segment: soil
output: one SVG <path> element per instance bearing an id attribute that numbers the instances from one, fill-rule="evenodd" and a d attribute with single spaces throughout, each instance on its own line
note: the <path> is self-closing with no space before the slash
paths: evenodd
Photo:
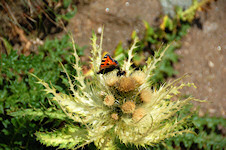
<path id="1" fill-rule="evenodd" d="M 182 41 L 183 45 L 177 52 L 180 56 L 180 62 L 175 65 L 175 69 L 179 71 L 178 77 L 186 73 L 191 73 L 191 77 L 185 80 L 196 84 L 197 89 L 192 88 L 182 91 L 187 94 L 192 95 L 197 98 L 205 100 L 208 102 L 199 104 L 201 107 L 200 115 L 203 115 L 204 112 L 208 112 L 212 115 L 222 116 L 226 117 L 225 111 L 226 109 L 226 88 L 225 90 L 226 82 L 226 58 L 225 60 L 226 52 L 226 14 L 226 4 L 224 0 L 220 0 L 212 5 L 212 9 L 205 15 L 202 14 L 201 18 L 203 25 L 203 29 L 201 30 L 196 27 L 192 28 L 191 29 L 186 37 Z"/>
<path id="2" fill-rule="evenodd" d="M 226 20 L 226 4 L 224 0 L 219 0 L 211 4 L 211 9 L 206 13 L 201 13 L 200 17 L 202 24 L 202 29 L 197 27 L 193 27 L 182 41 L 183 45 L 177 52 L 180 57 L 180 62 L 175 65 L 175 69 L 180 73 L 175 77 L 179 77 L 186 73 L 190 73 L 192 76 L 184 81 L 196 83 L 197 89 L 193 88 L 189 88 L 182 91 L 185 95 L 192 95 L 199 99 L 206 100 L 206 103 L 194 103 L 201 107 L 200 115 L 204 115 L 207 111 L 210 115 L 225 116 L 226 104 L 225 91 L 226 79 L 225 81 L 226 67 L 225 68 L 226 41 L 223 39 L 226 38 L 225 28 Z M 158 0 L 139 0 L 141 1 L 131 0 L 127 1 L 123 0 L 107 1 L 95 0 L 88 5 L 78 6 L 78 11 L 74 18 L 69 23 L 67 27 L 73 34 L 78 45 L 82 46 L 90 44 L 90 38 L 93 31 L 100 34 L 104 24 L 104 37 L 103 46 L 104 50 L 113 53 L 113 51 L 119 42 L 125 43 L 123 46 L 127 47 L 128 41 L 130 39 L 132 31 L 137 30 L 138 34 L 143 32 L 144 28 L 142 20 L 145 20 L 152 25 L 158 24 L 157 20 L 162 13 L 161 6 Z M 85 53 L 89 53 L 90 49 L 89 47 Z M 88 59 L 86 56 L 84 60 Z"/>
<path id="3" fill-rule="evenodd" d="M 104 30 L 103 49 L 109 53 L 113 53 L 113 51 L 116 47 L 119 42 L 122 42 L 124 47 L 128 47 L 128 40 L 131 39 L 131 35 L 132 31 L 136 30 L 139 35 L 144 29 L 143 20 L 145 20 L 152 25 L 158 23 L 155 21 L 162 11 L 161 12 L 161 7 L 158 0 L 139 0 L 141 1 L 132 0 L 128 1 L 124 0 L 104 1 L 100 0 L 96 0 L 87 5 L 78 6 L 78 11 L 73 19 L 68 23 L 67 29 L 72 32 L 75 38 L 75 42 L 80 46 L 90 45 L 90 39 L 93 31 L 100 35 L 104 25 Z M 90 49 L 86 49 L 86 53 L 90 53 Z"/>

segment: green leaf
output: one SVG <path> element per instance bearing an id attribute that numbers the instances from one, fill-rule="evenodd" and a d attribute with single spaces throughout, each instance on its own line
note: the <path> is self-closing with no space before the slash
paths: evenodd
<path id="1" fill-rule="evenodd" d="M 67 127 L 62 129 L 54 132 L 45 132 L 47 133 L 41 132 L 37 132 L 36 135 L 38 140 L 42 143 L 47 145 L 48 146 L 57 146 L 60 148 L 72 149 L 73 148 L 77 145 L 82 142 L 86 139 L 86 130 L 80 128 L 76 126 L 69 126 Z"/>
<path id="2" fill-rule="evenodd" d="M 77 11 L 77 10 L 76 6 L 73 6 L 73 10 L 68 12 L 65 14 L 61 15 L 57 15 L 57 17 L 56 21 L 61 20 L 59 19 L 63 19 L 67 21 L 68 21 L 73 17 L 74 17 Z"/>
<path id="3" fill-rule="evenodd" d="M 69 7 L 69 6 L 72 2 L 72 0 L 63 0 L 63 6 L 65 9 Z"/>
<path id="4" fill-rule="evenodd" d="M 50 109 L 45 110 L 39 109 L 34 110 L 32 109 L 27 109 L 14 112 L 7 113 L 10 115 L 14 117 L 21 117 L 28 116 L 29 121 L 30 120 L 34 120 L 32 119 L 39 118 L 37 119 L 41 120 L 41 118 L 45 118 L 45 117 L 53 119 L 67 120 L 67 116 L 61 111 L 57 110 L 53 110 L 49 108 Z"/>

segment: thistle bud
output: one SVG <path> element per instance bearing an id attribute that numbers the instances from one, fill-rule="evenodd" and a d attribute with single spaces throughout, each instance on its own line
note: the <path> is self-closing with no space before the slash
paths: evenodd
<path id="1" fill-rule="evenodd" d="M 122 107 L 121 108 L 124 113 L 133 113 L 135 109 L 136 106 L 134 102 L 130 101 L 126 102 L 122 105 Z"/>
<path id="2" fill-rule="evenodd" d="M 104 99 L 104 104 L 108 106 L 112 106 L 114 104 L 115 100 L 114 96 L 110 95 L 106 95 L 106 97 Z"/>
<path id="3" fill-rule="evenodd" d="M 140 85 L 141 85 L 145 82 L 146 74 L 144 72 L 140 71 L 136 71 L 130 76 Z"/>
<path id="4" fill-rule="evenodd" d="M 113 86 L 118 82 L 119 78 L 113 71 L 112 73 L 111 73 L 107 75 L 106 74 L 105 83 L 109 86 Z"/>
<path id="5" fill-rule="evenodd" d="M 147 89 L 143 89 L 140 94 L 140 98 L 142 102 L 147 103 L 151 101 L 152 95 L 152 91 Z"/>
<path id="6" fill-rule="evenodd" d="M 132 79 L 134 78 L 128 77 L 122 77 L 118 83 L 118 87 L 117 85 L 118 90 L 123 92 L 127 92 L 135 90 L 136 86 L 136 84 L 134 80 Z"/>

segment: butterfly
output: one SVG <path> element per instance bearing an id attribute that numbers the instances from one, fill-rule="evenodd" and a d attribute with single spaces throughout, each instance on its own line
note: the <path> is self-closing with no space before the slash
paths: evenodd
<path id="1" fill-rule="evenodd" d="M 112 59 L 110 55 L 108 54 L 106 54 L 102 60 L 100 67 L 100 69 L 98 73 L 99 74 L 104 74 L 114 70 L 115 69 L 119 69 L 120 71 L 120 68 L 118 62 L 116 60 Z"/>
<path id="2" fill-rule="evenodd" d="M 118 69 L 117 76 L 121 76 L 126 74 L 126 73 L 125 71 L 121 71 L 119 64 L 116 60 L 112 59 L 110 55 L 108 54 L 106 54 L 102 60 L 100 67 L 99 73 L 98 71 L 97 74 L 104 74 L 114 70 L 114 69 Z"/>

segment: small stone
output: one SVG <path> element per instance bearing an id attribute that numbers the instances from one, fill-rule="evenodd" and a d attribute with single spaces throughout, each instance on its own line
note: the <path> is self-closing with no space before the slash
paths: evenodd
<path id="1" fill-rule="evenodd" d="M 128 6 L 129 6 L 129 2 L 126 2 L 125 5 Z"/>
<path id="2" fill-rule="evenodd" d="M 212 115 L 213 114 L 216 112 L 216 109 L 210 108 L 209 111 Z"/>
<path id="3" fill-rule="evenodd" d="M 105 11 L 108 12 L 109 12 L 109 8 L 106 8 Z"/>
<path id="4" fill-rule="evenodd" d="M 97 31 L 99 35 L 100 34 L 102 33 L 102 27 L 99 27 Z"/>
<path id="5" fill-rule="evenodd" d="M 218 46 L 217 49 L 219 51 L 221 51 L 221 46 Z"/>
<path id="6" fill-rule="evenodd" d="M 208 62 L 209 67 L 213 68 L 214 67 L 214 63 L 211 61 Z"/>
<path id="7" fill-rule="evenodd" d="M 212 88 L 208 88 L 208 90 L 210 93 L 214 91 L 213 90 Z"/>

